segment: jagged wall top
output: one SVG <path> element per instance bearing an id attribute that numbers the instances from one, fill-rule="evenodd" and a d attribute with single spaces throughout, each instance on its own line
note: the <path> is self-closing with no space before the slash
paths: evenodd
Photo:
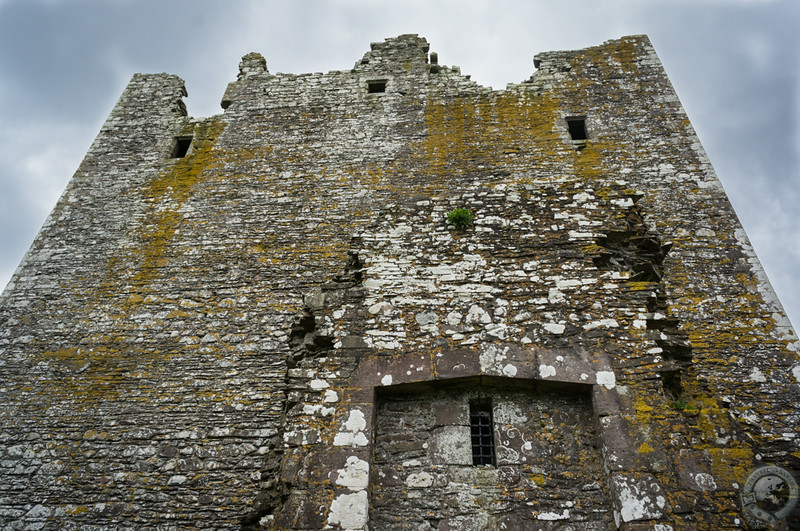
<path id="1" fill-rule="evenodd" d="M 266 88 L 257 89 L 252 83 L 266 83 L 279 80 L 291 80 L 296 81 L 319 76 L 348 76 L 350 82 L 364 83 L 367 78 L 393 78 L 402 76 L 409 77 L 417 76 L 421 79 L 435 83 L 445 81 L 453 84 L 453 89 L 458 89 L 465 82 L 472 88 L 479 86 L 470 80 L 470 75 L 462 76 L 459 67 L 438 65 L 438 55 L 434 52 L 430 52 L 430 46 L 426 39 L 415 34 L 406 34 L 393 38 L 388 38 L 381 42 L 371 43 L 370 48 L 350 71 L 333 71 L 326 74 L 271 74 L 267 68 L 266 61 L 262 55 L 256 52 L 249 53 L 243 57 L 239 65 L 237 80 L 229 84 L 221 102 L 222 109 L 227 109 L 236 100 L 257 99 L 270 91 Z M 341 77 L 340 81 L 344 86 L 349 82 Z"/>
<path id="2" fill-rule="evenodd" d="M 395 69 L 401 66 L 410 64 L 416 66 L 428 64 L 428 54 L 430 46 L 426 39 L 415 34 L 405 34 L 394 38 L 388 38 L 381 42 L 375 42 L 371 43 L 369 52 L 365 53 L 362 59 L 355 64 L 354 69 L 359 70 L 390 69 Z"/>

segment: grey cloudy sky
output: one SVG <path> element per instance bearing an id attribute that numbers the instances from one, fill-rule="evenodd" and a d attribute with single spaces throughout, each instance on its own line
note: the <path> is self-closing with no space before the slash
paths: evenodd
<path id="1" fill-rule="evenodd" d="M 0 286 L 5 286 L 133 72 L 170 72 L 185 78 L 190 96 L 186 101 L 191 116 L 216 115 L 225 86 L 236 77 L 240 57 L 251 50 L 263 53 L 272 72 L 309 72 L 348 69 L 370 48 L 368 43 L 404 33 L 417 33 L 427 38 L 443 65 L 458 65 L 477 82 L 500 89 L 531 76 L 533 55 L 541 51 L 582 48 L 625 35 L 648 33 L 793 323 L 800 324 L 800 130 L 800 31 L 800 3 L 795 0 L 489 0 L 327 0 L 260 1 L 256 0 L 0 0 Z"/>

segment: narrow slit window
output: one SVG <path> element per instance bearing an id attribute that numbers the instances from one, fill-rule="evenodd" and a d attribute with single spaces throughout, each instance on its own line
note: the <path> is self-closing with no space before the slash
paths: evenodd
<path id="1" fill-rule="evenodd" d="M 574 116 L 572 117 L 567 117 L 566 120 L 569 132 L 572 140 L 583 141 L 587 140 L 586 121 L 586 116 Z"/>
<path id="2" fill-rule="evenodd" d="M 373 80 L 368 82 L 368 93 L 384 93 L 386 90 L 386 80 Z"/>
<path id="3" fill-rule="evenodd" d="M 491 406 L 489 403 L 470 404 L 470 422 L 473 465 L 495 465 L 495 456 L 494 435 Z"/>
<path id="4" fill-rule="evenodd" d="M 172 158 L 182 158 L 186 156 L 191 145 L 193 137 L 191 136 L 186 136 L 182 137 L 178 137 L 174 146 L 172 154 Z"/>

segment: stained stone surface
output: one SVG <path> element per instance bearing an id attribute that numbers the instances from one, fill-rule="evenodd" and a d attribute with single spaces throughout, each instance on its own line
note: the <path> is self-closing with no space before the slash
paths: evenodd
<path id="1" fill-rule="evenodd" d="M 247 54 L 222 99 L 223 113 L 202 120 L 185 115 L 183 80 L 165 73 L 134 76 L 0 299 L 0 516 L 3 529 L 388 529 L 419 524 L 418 529 L 735 529 L 744 524 L 738 495 L 750 471 L 764 463 L 800 471 L 800 360 L 795 336 L 647 36 L 626 37 L 583 50 L 539 53 L 530 79 L 494 92 L 434 58 L 424 38 L 404 34 L 374 45 L 350 70 L 308 74 L 272 74 L 261 54 Z M 477 395 L 494 405 L 497 467 L 468 464 L 466 407 Z M 447 212 L 466 207 L 476 216 L 462 231 L 447 223 Z M 573 139 L 568 122 L 584 122 L 587 139 Z M 778 525 L 800 526 L 796 512 Z"/>

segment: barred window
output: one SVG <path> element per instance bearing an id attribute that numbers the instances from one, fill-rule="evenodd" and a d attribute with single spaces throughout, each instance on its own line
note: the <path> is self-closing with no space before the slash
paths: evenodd
<path id="1" fill-rule="evenodd" d="M 493 426 L 491 405 L 484 403 L 470 405 L 470 422 L 473 465 L 495 465 L 494 431 Z"/>

